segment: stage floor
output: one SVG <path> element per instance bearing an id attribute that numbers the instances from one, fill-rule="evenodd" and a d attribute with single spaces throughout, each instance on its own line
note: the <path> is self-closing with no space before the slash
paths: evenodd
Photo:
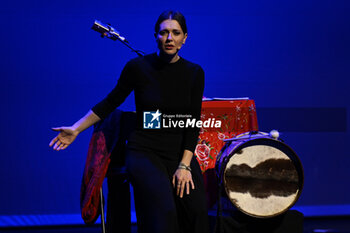
<path id="1" fill-rule="evenodd" d="M 341 233 L 350 233 L 350 216 L 344 216 L 340 217 L 333 217 L 311 218 L 304 218 L 304 233 L 314 233 L 319 232 L 336 233 L 334 232 Z M 100 225 L 95 225 L 87 227 L 88 226 L 83 226 L 77 225 L 79 226 L 54 226 L 46 227 L 8 228 L 0 228 L 0 232 L 17 233 L 102 233 Z M 137 226 L 133 225 L 132 229 L 132 233 L 137 233 Z"/>

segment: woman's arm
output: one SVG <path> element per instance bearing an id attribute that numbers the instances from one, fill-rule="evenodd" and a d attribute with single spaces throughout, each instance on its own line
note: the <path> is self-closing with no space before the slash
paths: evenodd
<path id="1" fill-rule="evenodd" d="M 190 190 L 190 185 L 193 190 L 195 187 L 192 178 L 191 170 L 190 166 L 194 151 L 197 144 L 198 137 L 200 128 L 186 128 L 184 135 L 184 152 L 180 164 L 173 177 L 173 185 L 177 190 L 177 194 L 181 199 L 186 188 L 186 194 L 189 194 Z M 196 119 L 196 120 L 200 120 L 201 112 L 202 99 L 204 87 L 204 73 L 203 69 L 199 66 L 196 77 L 194 81 L 192 90 L 191 95 L 191 109 L 192 117 Z"/>
<path id="2" fill-rule="evenodd" d="M 79 133 L 80 133 L 83 131 L 96 123 L 102 119 L 96 115 L 92 110 L 89 110 L 87 114 L 73 125 L 72 127 Z"/>
<path id="3" fill-rule="evenodd" d="M 126 98 L 131 92 L 134 88 L 135 81 L 134 68 L 132 63 L 130 60 L 125 66 L 121 74 L 117 84 L 111 92 L 101 101 L 97 104 L 82 118 L 78 121 L 72 126 L 68 127 L 57 127 L 52 129 L 60 132 L 56 137 L 52 139 L 49 145 L 50 147 L 53 146 L 53 149 L 58 151 L 67 148 L 75 139 L 81 132 L 88 128 L 92 125 L 108 116 L 112 111 L 123 103 Z"/>
<path id="4" fill-rule="evenodd" d="M 68 147 L 75 139 L 79 134 L 100 120 L 102 120 L 91 110 L 89 110 L 88 113 L 73 125 L 69 127 L 59 127 L 51 128 L 55 131 L 58 131 L 59 133 L 56 137 L 52 139 L 49 145 L 51 148 L 53 145 L 53 149 L 57 151 L 62 150 Z"/>
<path id="5" fill-rule="evenodd" d="M 184 150 L 183 156 L 181 162 L 179 162 L 187 166 L 190 166 L 193 155 L 193 152 L 189 150 Z"/>

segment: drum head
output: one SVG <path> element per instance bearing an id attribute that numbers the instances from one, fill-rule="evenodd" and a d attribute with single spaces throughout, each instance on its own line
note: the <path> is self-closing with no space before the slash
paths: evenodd
<path id="1" fill-rule="evenodd" d="M 303 184 L 303 173 L 301 164 L 297 156 L 293 150 L 285 144 L 279 141 L 268 138 L 259 138 L 246 141 L 237 147 L 228 157 L 225 161 L 223 181 L 225 186 L 226 193 L 231 202 L 241 211 L 253 217 L 269 218 L 281 214 L 290 208 L 297 200 L 300 195 Z"/>

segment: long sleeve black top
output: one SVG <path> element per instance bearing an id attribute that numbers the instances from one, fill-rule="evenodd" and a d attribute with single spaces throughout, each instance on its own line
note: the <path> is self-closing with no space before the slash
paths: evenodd
<path id="1" fill-rule="evenodd" d="M 134 90 L 137 116 L 137 124 L 136 129 L 129 140 L 129 146 L 139 148 L 148 149 L 165 152 L 171 152 L 178 153 L 186 149 L 193 152 L 197 143 L 199 128 L 169 129 L 143 129 L 143 112 L 160 110 L 164 114 L 187 114 L 192 115 L 192 118 L 200 119 L 202 97 L 204 86 L 204 70 L 198 65 L 181 58 L 176 63 L 165 63 L 155 53 L 130 60 L 125 66 L 123 70 L 116 86 L 104 99 L 92 108 L 93 112 L 103 119 L 124 101 L 129 94 Z"/>

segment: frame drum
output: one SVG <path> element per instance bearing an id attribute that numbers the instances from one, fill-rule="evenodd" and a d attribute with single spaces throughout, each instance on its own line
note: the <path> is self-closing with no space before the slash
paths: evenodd
<path id="1" fill-rule="evenodd" d="M 300 196 L 303 186 L 304 175 L 302 165 L 296 153 L 288 146 L 279 140 L 271 138 L 268 134 L 259 132 L 257 135 L 248 135 L 247 133 L 228 140 L 218 156 L 216 163 L 216 171 L 219 177 L 220 184 L 225 187 L 226 194 L 230 202 L 242 212 L 253 217 L 262 218 L 274 217 L 283 213 L 293 206 Z"/>

